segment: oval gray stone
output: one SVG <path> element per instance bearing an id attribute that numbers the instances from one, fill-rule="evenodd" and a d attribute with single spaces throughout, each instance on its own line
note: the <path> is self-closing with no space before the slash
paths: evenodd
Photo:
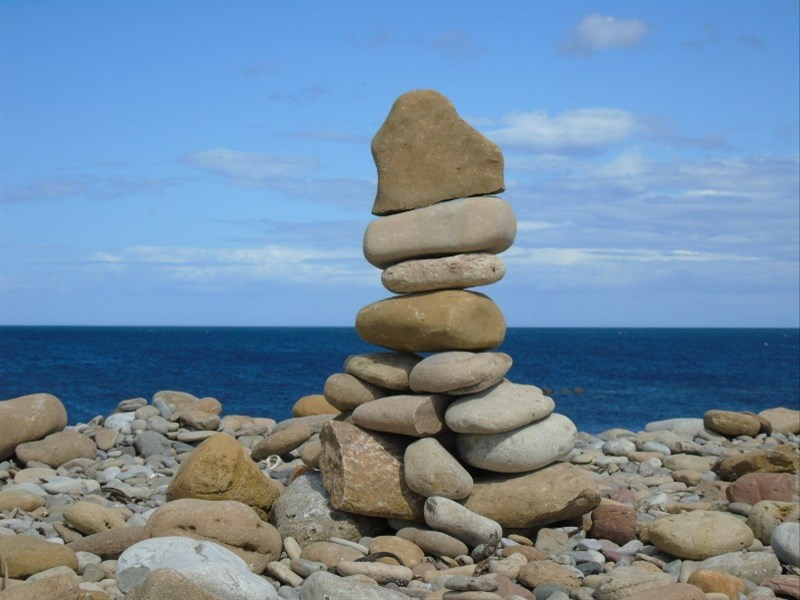
<path id="1" fill-rule="evenodd" d="M 497 385 L 484 391 L 459 398 L 448 407 L 445 417 L 448 427 L 454 431 L 467 434 L 492 434 L 506 432 L 543 419 L 552 413 L 555 407 L 554 401 L 535 386 L 513 383 L 509 381 L 503 381 Z"/>
<path id="2" fill-rule="evenodd" d="M 782 563 L 796 568 L 800 568 L 800 523 L 796 522 L 785 522 L 778 525 L 772 532 L 770 539 L 770 544 L 775 554 Z"/>
<path id="3" fill-rule="evenodd" d="M 506 250 L 513 244 L 516 233 L 516 220 L 512 209 L 505 200 L 495 197 L 463 198 L 385 217 L 372 222 L 367 227 L 363 242 L 364 255 L 368 262 L 381 269 L 409 259 L 428 258 L 475 252 L 498 254 Z"/>
<path id="4" fill-rule="evenodd" d="M 577 433 L 575 425 L 565 416 L 554 413 L 545 419 L 510 431 L 494 434 L 459 434 L 456 438 L 457 451 L 460 458 L 469 465 L 498 473 L 518 473 L 532 471 L 546 466 L 565 456 L 572 450 Z"/>
<path id="5" fill-rule="evenodd" d="M 410 260 L 395 264 L 384 270 L 381 276 L 381 281 L 385 288 L 395 293 L 409 293 L 447 289 L 460 289 L 491 284 L 497 282 L 504 276 L 505 268 L 501 259 L 495 255 L 484 253 L 471 253 L 437 258 Z"/>
<path id="6" fill-rule="evenodd" d="M 307 577 L 299 588 L 299 594 L 300 600 L 318 600 L 325 597 L 331 600 L 351 600 L 355 599 L 364 600 L 407 600 L 408 596 L 374 584 L 364 583 L 335 575 L 326 571 L 317 571 Z"/>
<path id="7" fill-rule="evenodd" d="M 415 354 L 391 352 L 375 352 L 366 354 L 352 355 L 347 358 L 344 365 L 345 372 L 354 376 L 363 381 L 391 390 L 405 391 L 409 389 L 409 375 L 414 366 L 423 359 Z"/>
<path id="8" fill-rule="evenodd" d="M 444 418 L 446 408 L 451 399 L 442 395 L 396 395 L 375 400 L 356 407 L 352 414 L 353 423 L 366 429 L 411 436 L 420 437 L 438 434 L 446 428 Z"/>
<path id="9" fill-rule="evenodd" d="M 406 448 L 403 464 L 405 481 L 409 488 L 423 497 L 440 496 L 455 500 L 463 499 L 469 496 L 473 488 L 473 479 L 463 466 L 434 438 L 429 437 L 415 441 Z"/>
<path id="10" fill-rule="evenodd" d="M 426 500 L 424 507 L 424 517 L 427 525 L 433 529 L 444 532 L 458 539 L 472 549 L 480 544 L 497 545 L 502 537 L 502 528 L 497 522 L 476 513 L 456 502 L 447 498 L 439 497 L 431 497 Z"/>
<path id="11" fill-rule="evenodd" d="M 409 385 L 415 392 L 442 393 L 454 395 L 470 394 L 480 392 L 500 382 L 512 365 L 512 359 L 508 354 L 497 352 L 488 352 L 476 353 L 460 351 L 449 351 L 435 354 L 424 359 L 413 368 L 409 377 Z"/>

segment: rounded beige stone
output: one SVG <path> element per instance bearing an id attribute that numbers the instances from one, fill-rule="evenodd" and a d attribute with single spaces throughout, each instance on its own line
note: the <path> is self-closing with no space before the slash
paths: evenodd
<path id="1" fill-rule="evenodd" d="M 344 366 L 345 372 L 351 374 L 359 379 L 384 388 L 399 391 L 409 391 L 409 375 L 414 366 L 423 359 L 415 354 L 391 352 L 375 352 L 365 354 L 352 355 L 347 358 Z"/>
<path id="2" fill-rule="evenodd" d="M 373 265 L 382 269 L 409 259 L 432 258 L 474 252 L 498 254 L 512 246 L 516 233 L 516 221 L 512 208 L 505 200 L 495 197 L 463 198 L 385 217 L 370 223 L 365 232 L 363 246 L 365 258 Z"/>
<path id="3" fill-rule="evenodd" d="M 704 416 L 704 426 L 705 428 L 729 437 L 733 437 L 744 435 L 753 437 L 758 434 L 761 427 L 761 424 L 757 417 L 745 413 L 722 410 L 708 410 Z"/>
<path id="4" fill-rule="evenodd" d="M 555 404 L 551 397 L 545 396 L 541 389 L 532 385 L 516 384 L 506 380 L 493 387 L 478 393 L 462 396 L 450 405 L 445 415 L 445 419 L 449 428 L 459 433 L 470 434 L 495 434 L 510 431 L 537 421 L 541 421 L 553 413 Z"/>
<path id="5" fill-rule="evenodd" d="M 502 279 L 505 273 L 505 268 L 502 260 L 493 254 L 479 253 L 471 253 L 427 259 L 408 260 L 388 267 L 382 272 L 381 281 L 385 288 L 392 292 L 401 294 L 448 289 L 461 289 L 492 284 Z"/>
<path id="6" fill-rule="evenodd" d="M 364 554 L 358 550 L 344 545 L 326 541 L 317 541 L 309 544 L 302 549 L 300 557 L 307 560 L 324 563 L 329 568 L 335 567 L 340 561 L 354 561 L 363 558 Z"/>
<path id="7" fill-rule="evenodd" d="M 0 491 L 0 512 L 9 512 L 16 508 L 29 512 L 45 505 L 45 499 L 31 492 L 22 490 Z"/>
<path id="8" fill-rule="evenodd" d="M 424 554 L 420 547 L 411 541 L 395 536 L 380 536 L 373 538 L 369 545 L 370 554 L 374 554 L 384 552 L 392 554 L 395 558 L 387 557 L 378 559 L 378 562 L 382 562 L 388 564 L 400 564 L 409 568 L 421 562 L 424 558 Z"/>
<path id="9" fill-rule="evenodd" d="M 355 408 L 352 414 L 353 423 L 367 429 L 416 437 L 436 435 L 446 429 L 444 417 L 447 406 L 450 402 L 450 398 L 442 395 L 407 395 L 403 394 L 379 399 L 361 405 Z"/>
<path id="10" fill-rule="evenodd" d="M 329 403 L 322 394 L 313 394 L 302 397 L 295 402 L 292 409 L 292 417 L 301 417 L 325 414 L 337 414 L 341 412 Z"/>
<path id="11" fill-rule="evenodd" d="M 511 367 L 513 362 L 509 355 L 501 352 L 488 352 L 476 353 L 460 351 L 440 352 L 426 358 L 414 367 L 409 378 L 409 384 L 415 392 L 444 393 L 455 395 L 478 393 L 500 382 Z"/>
<path id="12" fill-rule="evenodd" d="M 24 442 L 34 441 L 43 438 L 49 434 L 62 430 L 67 424 L 67 414 L 65 408 L 58 398 L 50 394 L 33 394 L 0 401 L 0 460 L 5 460 L 13 455 L 15 447 Z"/>
<path id="13" fill-rule="evenodd" d="M 500 345 L 505 337 L 506 327 L 502 312 L 492 300 L 483 294 L 459 290 L 440 291 L 405 295 L 376 302 L 362 308 L 356 316 L 356 331 L 364 341 L 402 352 L 435 352 L 453 350 L 487 350 Z"/>
<path id="14" fill-rule="evenodd" d="M 116 510 L 88 501 L 78 501 L 66 507 L 63 513 L 64 519 L 75 529 L 85 535 L 89 535 L 113 529 L 128 527 L 127 523 Z"/>
<path id="15" fill-rule="evenodd" d="M 774 432 L 788 434 L 796 434 L 800 433 L 800 410 L 796 410 L 784 407 L 776 407 L 759 412 L 759 415 L 770 423 Z"/>
<path id="16" fill-rule="evenodd" d="M 256 461 L 260 461 L 272 455 L 282 456 L 301 446 L 306 441 L 311 437 L 312 431 L 310 427 L 304 423 L 296 423 L 291 426 L 280 431 L 269 434 L 266 438 L 255 445 L 251 451 L 251 458 Z"/>
<path id="17" fill-rule="evenodd" d="M 468 497 L 473 487 L 473 478 L 456 459 L 434 438 L 430 437 L 421 439 L 412 443 L 406 448 L 403 464 L 405 481 L 411 490 L 424 497 L 439 496 L 455 500 L 460 500 Z"/>
<path id="18" fill-rule="evenodd" d="M 679 558 L 694 560 L 703 560 L 710 557 L 747 548 L 754 541 L 753 533 L 747 525 L 732 515 L 726 513 L 710 511 L 695 511 L 688 513 L 673 515 L 657 519 L 649 525 L 648 532 L 651 542 L 659 549 Z"/>
<path id="19" fill-rule="evenodd" d="M 384 388 L 369 383 L 347 373 L 339 373 L 328 376 L 324 388 L 324 396 L 327 401 L 338 410 L 345 412 L 351 411 L 360 405 L 389 395 L 389 391 Z"/>
<path id="20" fill-rule="evenodd" d="M 74 430 L 64 430 L 49 435 L 41 440 L 19 444 L 16 448 L 16 455 L 24 464 L 33 461 L 43 463 L 54 468 L 76 458 L 84 458 L 95 459 L 97 447 L 92 439 Z"/>
<path id="21" fill-rule="evenodd" d="M 36 573 L 58 566 L 66 566 L 77 572 L 78 566 L 77 556 L 73 550 L 61 544 L 46 541 L 41 538 L 22 535 L 0 535 L 0 553 L 3 557 L 5 562 L 5 576 L 12 578 L 25 578 Z"/>

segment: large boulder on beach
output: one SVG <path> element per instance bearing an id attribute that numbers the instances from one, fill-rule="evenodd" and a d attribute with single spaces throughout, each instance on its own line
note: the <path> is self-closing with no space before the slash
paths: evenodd
<path id="1" fill-rule="evenodd" d="M 759 412 L 759 416 L 769 422 L 772 428 L 773 432 L 787 434 L 800 434 L 800 410 L 792 409 L 784 407 L 776 407 Z"/>
<path id="2" fill-rule="evenodd" d="M 389 216 L 374 221 L 369 224 L 364 234 L 363 247 L 365 258 L 373 265 L 382 269 L 407 260 L 438 257 L 466 253 L 480 253 L 499 254 L 511 247 L 516 235 L 516 218 L 508 202 L 498 197 L 463 198 L 412 211 Z"/>
<path id="3" fill-rule="evenodd" d="M 449 199 L 497 193 L 504 191 L 503 170 L 503 156 L 498 146 L 486 138 L 460 117 L 451 102 L 439 92 L 432 90 L 415 90 L 399 96 L 393 105 L 385 121 L 373 139 L 371 147 L 378 173 L 378 187 L 372 213 L 378 215 L 419 208 Z"/>
<path id="4" fill-rule="evenodd" d="M 589 512 L 600 503 L 600 491 L 591 474 L 571 464 L 559 463 L 531 473 L 519 475 L 495 475 L 475 478 L 473 490 L 464 505 L 475 512 L 493 519 L 505 528 L 521 529 L 541 526 L 578 517 Z"/>
<path id="5" fill-rule="evenodd" d="M 17 445 L 23 443 L 42 439 L 49 434 L 63 430 L 67 424 L 67 414 L 64 406 L 59 399 L 50 394 L 40 393 L 0 401 L 0 460 L 6 460 L 12 456 Z"/>
<path id="6" fill-rule="evenodd" d="M 748 548 L 754 539 L 752 530 L 743 522 L 734 516 L 727 513 L 699 510 L 688 513 L 673 515 L 657 519 L 648 526 L 648 534 L 651 541 L 658 549 L 680 558 L 695 560 L 702 560 L 725 553 Z"/>
<path id="7" fill-rule="evenodd" d="M 450 350 L 485 350 L 498 346 L 505 338 L 506 326 L 502 312 L 492 300 L 483 294 L 460 290 L 445 290 L 389 298 L 365 306 L 357 314 L 355 327 L 358 334 L 364 341 L 401 352 L 434 352 Z"/>
<path id="8" fill-rule="evenodd" d="M 324 484 L 330 495 L 333 508 L 367 516 L 422 521 L 424 498 L 413 492 L 405 482 L 403 474 L 403 456 L 409 442 L 407 437 L 368 431 L 349 423 L 340 421 L 329 421 L 323 428 L 320 435 L 322 446 L 320 466 Z"/>
<path id="9" fill-rule="evenodd" d="M 61 544 L 49 542 L 41 538 L 25 535 L 0 535 L 0 556 L 4 557 L 5 565 L 4 573 L 8 577 L 21 579 L 50 568 L 60 566 L 66 566 L 78 570 L 78 561 L 75 552 Z"/>
<path id="10" fill-rule="evenodd" d="M 235 438 L 223 432 L 214 435 L 200 444 L 179 467 L 167 489 L 167 501 L 183 498 L 195 498 L 209 500 L 235 500 L 250 506 L 257 510 L 262 518 L 266 518 L 273 503 L 283 490 L 283 486 L 263 473 Z"/>
<path id="11" fill-rule="evenodd" d="M 728 481 L 734 481 L 743 475 L 754 472 L 771 473 L 797 473 L 800 468 L 800 456 L 796 447 L 790 444 L 785 444 L 772 448 L 765 448 L 741 454 L 735 454 L 724 459 L 716 465 L 714 469 L 721 479 Z"/>
<path id="12" fill-rule="evenodd" d="M 722 410 L 708 410 L 704 416 L 704 425 L 706 429 L 719 433 L 728 437 L 733 437 L 744 435 L 753 437 L 758 434 L 761 428 L 761 424 L 758 418 L 754 415 L 741 412 Z"/>
<path id="13" fill-rule="evenodd" d="M 64 573 L 50 576 L 35 580 L 29 580 L 0 590 L 0 597 L 4 600 L 79 600 L 89 598 L 79 586 L 79 580 L 71 574 Z"/>
<path id="14" fill-rule="evenodd" d="M 87 436 L 72 430 L 64 430 L 49 435 L 41 440 L 21 444 L 17 446 L 16 451 L 17 459 L 26 464 L 33 461 L 45 464 L 54 468 L 76 458 L 86 458 L 95 459 L 97 447 L 94 441 Z"/>

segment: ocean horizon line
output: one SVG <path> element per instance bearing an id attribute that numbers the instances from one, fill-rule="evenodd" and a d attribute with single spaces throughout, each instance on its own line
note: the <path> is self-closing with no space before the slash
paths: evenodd
<path id="1" fill-rule="evenodd" d="M 122 329 L 331 329 L 354 330 L 356 326 L 340 325 L 224 325 L 216 324 L 212 325 L 194 324 L 125 324 L 121 325 L 111 324 L 0 324 L 0 330 L 16 328 L 107 329 L 117 328 Z M 741 326 L 711 325 L 707 326 L 685 325 L 507 325 L 507 330 L 536 329 L 607 330 L 779 330 L 795 330 L 800 331 L 800 326 L 794 325 L 779 326 L 773 325 L 749 325 Z"/>

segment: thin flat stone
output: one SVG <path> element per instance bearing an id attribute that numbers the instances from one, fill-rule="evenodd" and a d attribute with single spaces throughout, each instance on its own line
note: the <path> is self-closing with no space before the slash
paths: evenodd
<path id="1" fill-rule="evenodd" d="M 361 380 L 383 388 L 400 391 L 409 391 L 409 375 L 414 366 L 420 362 L 423 358 L 415 354 L 391 352 L 374 352 L 365 354 L 352 355 L 347 358 L 344 365 L 345 372 L 354 376 Z"/>
<path id="2" fill-rule="evenodd" d="M 409 384 L 414 391 L 432 393 L 457 395 L 478 393 L 500 382 L 511 367 L 513 361 L 508 354 L 497 352 L 474 353 L 459 351 L 436 353 L 424 359 L 412 369 L 409 379 Z"/>
<path id="3" fill-rule="evenodd" d="M 385 288 L 394 293 L 409 293 L 447 289 L 461 289 L 492 284 L 502 279 L 505 273 L 504 263 L 500 258 L 492 254 L 482 253 L 469 253 L 437 258 L 410 260 L 395 264 L 385 269 L 381 276 L 381 281 Z"/>
<path id="4" fill-rule="evenodd" d="M 435 435 L 446 429 L 444 418 L 445 410 L 450 401 L 449 397 L 442 395 L 408 395 L 404 394 L 379 399 L 357 406 L 352 414 L 352 419 L 355 424 L 370 430 L 419 437 Z"/>

